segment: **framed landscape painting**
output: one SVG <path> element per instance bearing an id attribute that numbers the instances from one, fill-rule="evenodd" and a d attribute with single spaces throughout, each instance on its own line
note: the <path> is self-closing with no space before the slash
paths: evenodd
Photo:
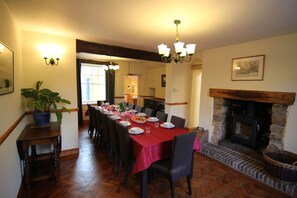
<path id="1" fill-rule="evenodd" d="M 259 55 L 255 56 L 251 56 L 247 57 L 235 58 L 232 61 L 232 72 L 231 77 L 232 81 L 259 81 L 263 80 L 264 72 L 265 55 Z"/>

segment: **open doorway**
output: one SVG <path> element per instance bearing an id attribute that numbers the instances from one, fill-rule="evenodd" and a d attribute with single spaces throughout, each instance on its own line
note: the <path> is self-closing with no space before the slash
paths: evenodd
<path id="1" fill-rule="evenodd" d="M 126 75 L 124 79 L 124 85 L 125 101 L 129 103 L 129 104 L 133 104 L 135 105 L 137 104 L 138 94 L 138 76 L 134 75 Z"/>

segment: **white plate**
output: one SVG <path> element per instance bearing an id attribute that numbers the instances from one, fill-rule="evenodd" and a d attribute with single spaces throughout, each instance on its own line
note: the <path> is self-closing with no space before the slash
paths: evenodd
<path id="1" fill-rule="evenodd" d="M 108 116 L 113 115 L 113 113 L 109 111 L 105 111 L 102 113 Z"/>
<path id="2" fill-rule="evenodd" d="M 162 126 L 160 127 L 171 129 L 169 128 L 174 128 L 175 126 L 175 125 L 171 123 L 172 124 L 165 124 L 163 123 L 159 125 Z"/>
<path id="3" fill-rule="evenodd" d="M 116 115 L 109 116 L 111 119 L 116 120 L 120 119 L 122 117 L 120 117 Z"/>
<path id="4" fill-rule="evenodd" d="M 137 113 L 136 116 L 141 117 L 146 117 L 146 114 L 144 113 Z"/>
<path id="5" fill-rule="evenodd" d="M 144 130 L 138 127 L 133 127 L 129 129 L 129 133 L 132 134 L 141 134 L 145 131 Z"/>
<path id="6" fill-rule="evenodd" d="M 127 111 L 131 113 L 136 113 L 137 111 L 133 109 Z"/>
<path id="7" fill-rule="evenodd" d="M 130 126 L 132 124 L 128 121 L 120 121 L 121 124 L 127 127 L 128 126 Z"/>
<path id="8" fill-rule="evenodd" d="M 152 122 L 158 122 L 160 120 L 156 117 L 149 117 L 147 120 L 147 121 Z"/>

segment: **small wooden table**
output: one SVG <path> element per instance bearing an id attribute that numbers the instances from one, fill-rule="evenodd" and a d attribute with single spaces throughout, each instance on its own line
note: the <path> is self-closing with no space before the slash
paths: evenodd
<path id="1" fill-rule="evenodd" d="M 27 125 L 22 132 L 17 140 L 17 146 L 21 161 L 24 160 L 23 169 L 24 167 L 24 182 L 26 187 L 29 188 L 30 182 L 34 181 L 53 177 L 56 181 L 59 174 L 59 155 L 61 151 L 61 136 L 60 125 L 56 122 L 52 122 L 49 126 L 41 127 L 36 127 L 31 124 Z M 43 160 L 49 160 L 51 166 L 50 171 L 46 174 L 40 175 L 36 177 L 33 177 L 33 172 L 37 170 L 34 169 L 38 169 L 38 165 L 36 166 L 37 162 Z M 48 153 L 37 154 L 36 149 L 36 145 L 45 145 L 43 144 L 52 145 L 52 151 Z M 29 148 L 31 148 L 31 156 L 29 153 Z"/>

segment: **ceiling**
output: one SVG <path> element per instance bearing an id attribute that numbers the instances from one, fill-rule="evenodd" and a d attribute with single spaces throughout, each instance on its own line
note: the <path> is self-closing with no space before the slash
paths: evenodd
<path id="1" fill-rule="evenodd" d="M 244 42 L 290 33 L 297 32 L 297 0 L 185 0 L 181 1 L 173 0 L 126 0 L 122 1 L 118 0 L 10 0 L 4 0 L 21 29 L 39 32 L 43 32 L 85 40 L 99 43 L 157 52 L 157 45 L 161 43 L 168 44 L 172 49 L 175 38 L 175 26 L 173 22 L 176 19 L 182 20 L 179 26 L 180 40 L 186 43 L 197 43 L 197 50 L 203 50 Z"/>

